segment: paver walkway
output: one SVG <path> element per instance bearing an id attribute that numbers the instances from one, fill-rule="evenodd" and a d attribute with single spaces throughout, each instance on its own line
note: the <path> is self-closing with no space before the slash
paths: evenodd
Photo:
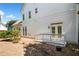
<path id="1" fill-rule="evenodd" d="M 24 48 L 22 47 L 27 46 L 31 43 L 34 43 L 32 39 L 24 38 L 22 38 L 20 42 L 21 43 L 13 43 L 4 41 L 0 41 L 0 56 L 23 56 L 24 54 Z M 0 40 L 1 40 L 1 39 L 0 38 Z"/>

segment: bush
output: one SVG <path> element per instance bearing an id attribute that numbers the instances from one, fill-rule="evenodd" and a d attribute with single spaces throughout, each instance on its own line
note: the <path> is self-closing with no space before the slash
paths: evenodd
<path id="1" fill-rule="evenodd" d="M 6 38 L 4 39 L 8 41 L 17 42 L 15 43 L 19 42 L 20 39 L 19 32 L 18 30 L 7 30 L 9 31 L 4 31 L 0 32 L 0 38 Z"/>
<path id="2" fill-rule="evenodd" d="M 14 30 L 13 29 L 12 34 L 14 37 L 19 36 L 19 31 L 18 30 Z"/>
<path id="3" fill-rule="evenodd" d="M 12 33 L 13 39 L 13 43 L 18 43 L 20 39 L 19 31 L 17 30 L 13 30 Z"/>
<path id="4" fill-rule="evenodd" d="M 1 31 L 0 34 L 0 38 L 6 38 L 6 31 Z"/>

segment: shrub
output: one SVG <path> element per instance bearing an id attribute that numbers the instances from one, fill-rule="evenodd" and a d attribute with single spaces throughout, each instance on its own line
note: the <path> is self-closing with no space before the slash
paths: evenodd
<path id="1" fill-rule="evenodd" d="M 13 38 L 12 36 L 12 42 L 14 43 L 18 43 L 20 39 L 19 31 L 17 30 L 13 30 L 11 34 L 12 34 Z"/>
<path id="2" fill-rule="evenodd" d="M 17 30 L 13 30 L 12 33 L 13 39 L 13 43 L 18 43 L 20 39 L 19 31 Z"/>
<path id="3" fill-rule="evenodd" d="M 19 42 L 20 39 L 19 32 L 18 30 L 7 30 L 9 31 L 4 31 L 0 32 L 0 38 L 5 38 L 5 40 L 15 42 L 13 43 L 17 42 L 15 43 Z"/>
<path id="4" fill-rule="evenodd" d="M 0 34 L 0 38 L 6 38 L 6 31 L 1 31 Z"/>
<path id="5" fill-rule="evenodd" d="M 14 37 L 19 36 L 19 31 L 18 30 L 14 30 L 13 29 L 12 34 Z"/>

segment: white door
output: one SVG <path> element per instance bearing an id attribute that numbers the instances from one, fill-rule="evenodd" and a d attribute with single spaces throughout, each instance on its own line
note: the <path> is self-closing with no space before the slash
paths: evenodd
<path id="1" fill-rule="evenodd" d="M 61 38 L 62 36 L 62 26 L 63 28 L 62 23 L 53 23 L 51 26 L 51 31 L 53 35 L 51 36 L 54 38 Z"/>

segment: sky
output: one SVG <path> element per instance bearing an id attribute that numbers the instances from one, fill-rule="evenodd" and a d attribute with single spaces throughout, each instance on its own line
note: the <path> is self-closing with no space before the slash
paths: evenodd
<path id="1" fill-rule="evenodd" d="M 21 20 L 22 18 L 21 13 L 22 3 L 0 3 L 0 12 L 1 18 L 1 22 L 5 24 L 9 21 L 12 20 Z"/>

